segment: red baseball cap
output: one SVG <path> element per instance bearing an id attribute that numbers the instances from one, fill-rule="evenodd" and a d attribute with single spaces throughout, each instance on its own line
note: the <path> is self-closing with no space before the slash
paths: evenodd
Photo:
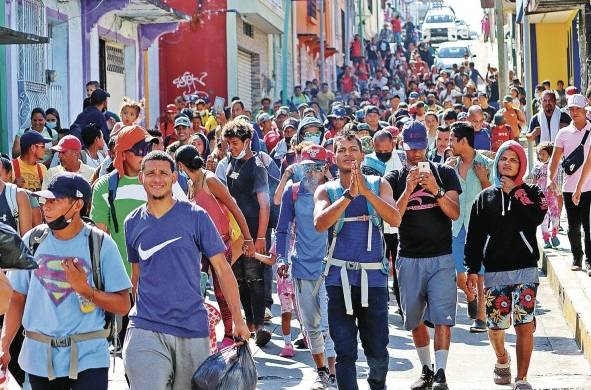
<path id="1" fill-rule="evenodd" d="M 166 112 L 169 113 L 175 113 L 177 112 L 177 108 L 175 104 L 168 104 L 166 107 Z"/>
<path id="2" fill-rule="evenodd" d="M 52 147 L 50 149 L 58 152 L 62 152 L 66 151 L 71 150 L 79 152 L 81 151 L 81 143 L 79 139 L 75 136 L 71 135 L 67 135 L 62 138 L 57 145 Z"/>
<path id="3" fill-rule="evenodd" d="M 578 93 L 578 89 L 577 88 L 573 86 L 570 86 L 566 88 L 565 92 L 566 96 L 570 96 Z"/>
<path id="4" fill-rule="evenodd" d="M 301 164 L 307 164 L 319 162 L 327 162 L 327 150 L 319 145 L 309 145 L 302 150 L 301 155 L 302 159 Z"/>

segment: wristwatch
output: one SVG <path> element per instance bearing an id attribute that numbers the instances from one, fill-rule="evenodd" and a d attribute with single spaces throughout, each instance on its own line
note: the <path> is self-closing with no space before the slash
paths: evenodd
<path id="1" fill-rule="evenodd" d="M 343 193 L 343 197 L 344 197 L 350 200 L 352 200 L 355 198 L 350 194 L 350 190 L 348 189 L 346 189 Z"/>
<path id="2" fill-rule="evenodd" d="M 439 187 L 438 191 L 434 195 L 435 199 L 439 199 L 443 197 L 445 194 L 445 190 L 441 187 Z"/>

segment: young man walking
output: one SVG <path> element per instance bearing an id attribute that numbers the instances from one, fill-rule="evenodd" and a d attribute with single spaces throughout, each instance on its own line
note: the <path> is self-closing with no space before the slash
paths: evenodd
<path id="1" fill-rule="evenodd" d="M 337 355 L 336 364 L 337 383 L 340 390 L 358 390 L 355 364 L 357 360 L 357 333 L 360 338 L 369 367 L 368 383 L 371 390 L 385 389 L 389 358 L 387 349 L 388 339 L 388 261 L 385 257 L 382 230 L 383 221 L 396 228 L 400 223 L 400 216 L 393 200 L 390 186 L 381 177 L 361 175 L 359 167 L 363 159 L 361 141 L 352 133 L 341 133 L 334 138 L 336 164 L 339 170 L 339 179 L 320 186 L 315 192 L 314 227 L 321 232 L 331 229 L 331 236 L 324 273 L 327 293 L 329 298 L 328 313 L 330 335 L 334 342 Z"/>
<path id="2" fill-rule="evenodd" d="M 28 373 L 32 389 L 89 389 L 106 390 L 108 385 L 109 352 L 107 340 L 108 331 L 105 327 L 105 312 L 124 316 L 130 309 L 129 289 L 131 285 L 114 242 L 109 236 L 84 223 L 81 217 L 89 207 L 91 195 L 90 184 L 80 175 L 69 173 L 59 173 L 45 190 L 34 194 L 44 199 L 43 210 L 47 225 L 42 225 L 24 236 L 23 241 L 29 245 L 37 243 L 37 247 L 32 249 L 39 267 L 32 271 L 14 271 L 9 273 L 9 278 L 14 290 L 9 309 L 5 316 L 1 339 L 2 353 L 0 363 L 5 369 L 11 359 L 9 348 L 21 324 L 25 330 L 25 339 L 18 361 L 24 371 Z M 100 245 L 98 259 L 90 248 L 89 239 L 95 249 Z M 103 284 L 100 290 L 96 284 L 99 277 Z M 93 267 L 100 263 L 100 272 Z"/>
<path id="3" fill-rule="evenodd" d="M 468 288 L 475 288 L 479 278 L 478 274 L 483 265 L 486 269 L 484 273 L 488 335 L 497 359 L 493 372 L 495 384 L 510 384 L 512 379 L 511 374 L 511 359 L 505 347 L 505 331 L 513 323 L 516 332 L 517 366 L 517 374 L 513 388 L 517 390 L 532 390 L 526 378 L 534 344 L 536 293 L 539 282 L 537 265 L 539 254 L 536 236 L 536 229 L 542 222 L 547 211 L 547 204 L 541 189 L 534 185 L 525 184 L 523 180 L 527 167 L 527 158 L 524 150 L 516 141 L 506 141 L 499 150 L 494 165 L 494 186 L 482 191 L 472 206 L 465 250 L 465 263 L 468 270 Z"/>
<path id="4" fill-rule="evenodd" d="M 400 293 L 405 329 L 412 331 L 413 340 L 422 366 L 422 373 L 419 379 L 411 386 L 411 390 L 443 390 L 447 388 L 445 372 L 451 336 L 451 328 L 455 323 L 457 296 L 454 261 L 452 255 L 452 242 L 451 223 L 460 217 L 459 198 L 461 187 L 456 174 L 451 167 L 427 161 L 426 150 L 428 146 L 427 131 L 424 125 L 417 121 L 410 121 L 403 127 L 403 139 L 407 164 L 400 170 L 389 173 L 385 178 L 391 185 L 402 219 L 399 231 L 400 247 L 396 269 L 400 283 Z M 435 328 L 435 373 L 432 367 L 429 333 L 425 324 L 428 320 Z"/>
<path id="5" fill-rule="evenodd" d="M 453 236 L 452 247 L 452 253 L 456 267 L 457 285 L 467 296 L 468 316 L 475 321 L 470 328 L 470 332 L 477 333 L 486 331 L 483 279 L 483 271 L 479 276 L 478 291 L 469 290 L 466 283 L 467 279 L 464 264 L 464 249 L 467 229 L 472 205 L 482 190 L 490 186 L 489 173 L 493 162 L 475 149 L 475 132 L 472 126 L 466 122 L 457 122 L 451 125 L 451 148 L 455 158 L 453 162 L 462 190 L 459 196 L 460 217 L 452 222 L 452 232 Z"/>
<path id="6" fill-rule="evenodd" d="M 176 200 L 173 196 L 172 187 L 177 178 L 174 161 L 169 155 L 161 151 L 155 151 L 148 154 L 142 161 L 139 178 L 148 196 L 147 203 L 130 214 L 125 223 L 125 231 L 128 259 L 132 266 L 132 281 L 135 304 L 130 313 L 128 329 L 123 350 L 123 359 L 131 390 L 142 389 L 190 389 L 192 375 L 210 353 L 208 317 L 200 287 L 201 263 L 201 253 L 208 257 L 219 279 L 220 285 L 232 314 L 235 336 L 248 340 L 250 333 L 241 316 L 237 285 L 230 267 L 224 256 L 226 248 L 210 217 L 204 210 L 188 202 Z"/>

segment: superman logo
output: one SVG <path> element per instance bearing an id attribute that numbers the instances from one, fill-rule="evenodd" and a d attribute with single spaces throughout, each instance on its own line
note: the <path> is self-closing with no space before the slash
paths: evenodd
<path id="1" fill-rule="evenodd" d="M 53 303 L 57 306 L 61 304 L 68 296 L 74 292 L 66 278 L 65 272 L 61 264 L 62 260 L 71 259 L 73 257 L 61 257 L 50 255 L 41 255 L 37 256 L 39 268 L 34 271 L 34 275 L 45 289 Z M 78 262 L 83 266 L 84 270 L 88 273 L 89 268 L 86 260 L 78 258 Z"/>

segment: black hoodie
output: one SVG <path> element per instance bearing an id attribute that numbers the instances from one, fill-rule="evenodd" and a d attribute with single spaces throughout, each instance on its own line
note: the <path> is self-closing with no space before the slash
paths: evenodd
<path id="1" fill-rule="evenodd" d="M 487 272 L 511 271 L 538 266 L 539 253 L 536 235 L 536 229 L 542 223 L 547 210 L 547 203 L 542 191 L 538 186 L 526 184 L 520 179 L 516 179 L 517 186 L 508 194 L 504 193 L 498 184 L 500 180 L 495 180 L 497 185 L 492 186 L 482 191 L 472 207 L 466 241 L 464 262 L 468 269 L 468 273 L 478 273 L 483 263 Z M 508 143 L 502 145 L 497 156 L 500 156 L 505 149 L 509 148 L 518 152 L 522 165 L 526 164 L 523 149 L 516 144 L 504 145 Z M 496 170 L 498 162 L 498 157 L 495 161 L 495 173 L 498 178 Z"/>

